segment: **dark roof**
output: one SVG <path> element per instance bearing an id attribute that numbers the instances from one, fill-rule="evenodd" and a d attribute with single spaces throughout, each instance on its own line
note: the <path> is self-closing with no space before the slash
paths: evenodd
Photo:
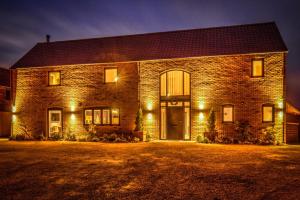
<path id="1" fill-rule="evenodd" d="M 26 67 L 49 66 L 75 64 L 104 63 L 163 59 L 208 56 L 253 53 L 276 52 L 288 51 L 274 22 L 269 23 L 254 24 L 212 28 L 185 30 L 175 31 L 122 36 L 99 38 L 41 43 L 36 44 L 28 53 L 12 66 L 12 68 Z"/>
<path id="2" fill-rule="evenodd" d="M 0 68 L 0 86 L 3 86 L 10 87 L 10 73 L 8 69 Z"/>

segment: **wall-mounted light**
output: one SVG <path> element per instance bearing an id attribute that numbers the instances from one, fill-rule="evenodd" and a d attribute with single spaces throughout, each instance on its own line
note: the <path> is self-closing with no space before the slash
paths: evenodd
<path id="1" fill-rule="evenodd" d="M 201 101 L 199 103 L 199 109 L 202 110 L 204 109 L 204 103 L 205 102 Z"/>
<path id="2" fill-rule="evenodd" d="M 204 116 L 203 112 L 200 112 L 199 115 L 199 120 L 202 121 L 204 120 Z"/>
<path id="3" fill-rule="evenodd" d="M 15 113 L 16 111 L 16 107 L 14 106 L 12 106 L 12 112 Z"/>
<path id="4" fill-rule="evenodd" d="M 71 112 L 74 112 L 75 110 L 75 103 L 76 102 L 72 101 L 70 103 L 70 108 Z"/>
<path id="5" fill-rule="evenodd" d="M 148 113 L 147 115 L 147 119 L 148 121 L 152 121 L 153 117 L 152 113 Z"/>
<path id="6" fill-rule="evenodd" d="M 14 113 L 12 116 L 12 122 L 15 122 L 16 120 L 16 115 Z"/>
<path id="7" fill-rule="evenodd" d="M 278 114 L 279 119 L 282 119 L 283 117 L 283 111 L 279 111 Z"/>
<path id="8" fill-rule="evenodd" d="M 151 103 L 150 101 L 148 102 L 147 103 L 146 107 L 148 111 L 152 111 L 153 107 L 152 101 Z"/>
<path id="9" fill-rule="evenodd" d="M 278 108 L 283 109 L 283 103 L 284 102 L 280 101 L 278 103 Z"/>
<path id="10" fill-rule="evenodd" d="M 116 83 L 119 79 L 119 77 L 117 75 L 114 80 Z"/>

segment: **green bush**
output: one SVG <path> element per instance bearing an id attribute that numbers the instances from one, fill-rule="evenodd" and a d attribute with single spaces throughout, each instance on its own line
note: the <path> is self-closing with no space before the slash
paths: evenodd
<path id="1" fill-rule="evenodd" d="M 134 130 L 137 131 L 143 131 L 143 113 L 141 107 L 140 107 L 136 115 L 135 125 L 136 125 Z"/>
<path id="2" fill-rule="evenodd" d="M 64 140 L 67 141 L 76 141 L 76 135 L 72 133 L 67 133 L 69 134 L 64 135 Z"/>
<path id="3" fill-rule="evenodd" d="M 196 141 L 199 143 L 210 143 L 211 141 L 206 137 L 202 134 L 198 134 L 197 138 L 196 136 Z"/>
<path id="4" fill-rule="evenodd" d="M 234 140 L 235 142 L 233 143 L 252 143 L 254 139 L 254 138 L 251 132 L 250 131 L 251 126 L 249 122 L 250 121 L 244 120 L 240 120 L 235 123 L 235 127 L 236 137 Z"/>
<path id="5" fill-rule="evenodd" d="M 55 141 L 62 140 L 63 138 L 62 134 L 58 133 L 52 133 L 50 137 L 49 138 L 50 140 Z"/>
<path id="6" fill-rule="evenodd" d="M 276 132 L 274 128 L 275 127 L 266 127 L 268 128 L 262 129 L 262 133 L 260 135 L 258 139 L 258 144 L 267 145 L 275 145 L 276 143 Z"/>
<path id="7" fill-rule="evenodd" d="M 216 116 L 215 112 L 212 107 L 210 110 L 209 116 L 207 122 L 207 126 L 208 130 L 205 134 L 205 135 L 210 141 L 215 142 L 216 138 L 218 134 L 217 135 L 216 124 Z"/>
<path id="8" fill-rule="evenodd" d="M 23 134 L 18 134 L 15 136 L 15 140 L 18 141 L 24 141 L 25 139 L 25 135 Z"/>

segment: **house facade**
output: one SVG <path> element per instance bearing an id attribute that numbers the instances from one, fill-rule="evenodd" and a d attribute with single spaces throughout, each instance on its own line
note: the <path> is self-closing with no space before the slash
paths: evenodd
<path id="1" fill-rule="evenodd" d="M 25 128 L 36 134 L 42 133 L 48 137 L 56 133 L 64 134 L 68 133 L 85 134 L 93 123 L 99 132 L 122 130 L 134 130 L 136 114 L 140 106 L 143 111 L 144 132 L 156 140 L 195 140 L 197 136 L 207 131 L 207 120 L 211 110 L 216 112 L 216 128 L 219 134 L 228 135 L 234 135 L 235 122 L 245 120 L 250 123 L 252 133 L 258 136 L 263 128 L 271 126 L 276 129 L 276 139 L 281 142 L 285 141 L 285 99 L 286 94 L 285 71 L 287 49 L 274 22 L 257 24 L 166 32 L 124 36 L 67 41 L 39 43 L 34 47 L 12 67 L 13 117 L 12 134 L 17 134 Z"/>

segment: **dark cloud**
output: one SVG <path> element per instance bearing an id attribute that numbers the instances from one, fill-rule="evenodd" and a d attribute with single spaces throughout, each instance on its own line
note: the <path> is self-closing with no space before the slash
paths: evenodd
<path id="1" fill-rule="evenodd" d="M 296 0 L 254 0 L 250 1 L 216 0 L 142 0 L 63 0 L 65 1 L 57 0 L 46 1 L 36 0 L 1 0 L 0 5 L 0 65 L 7 68 L 17 60 L 38 42 L 45 41 L 45 34 L 51 34 L 53 40 L 61 40 L 129 34 L 164 31 L 170 30 L 220 26 L 238 24 L 272 21 L 276 22 L 289 49 L 287 75 L 289 91 L 288 95 L 292 102 L 296 103 L 300 107 L 300 81 L 298 81 L 300 74 L 300 11 L 300 1 Z"/>

